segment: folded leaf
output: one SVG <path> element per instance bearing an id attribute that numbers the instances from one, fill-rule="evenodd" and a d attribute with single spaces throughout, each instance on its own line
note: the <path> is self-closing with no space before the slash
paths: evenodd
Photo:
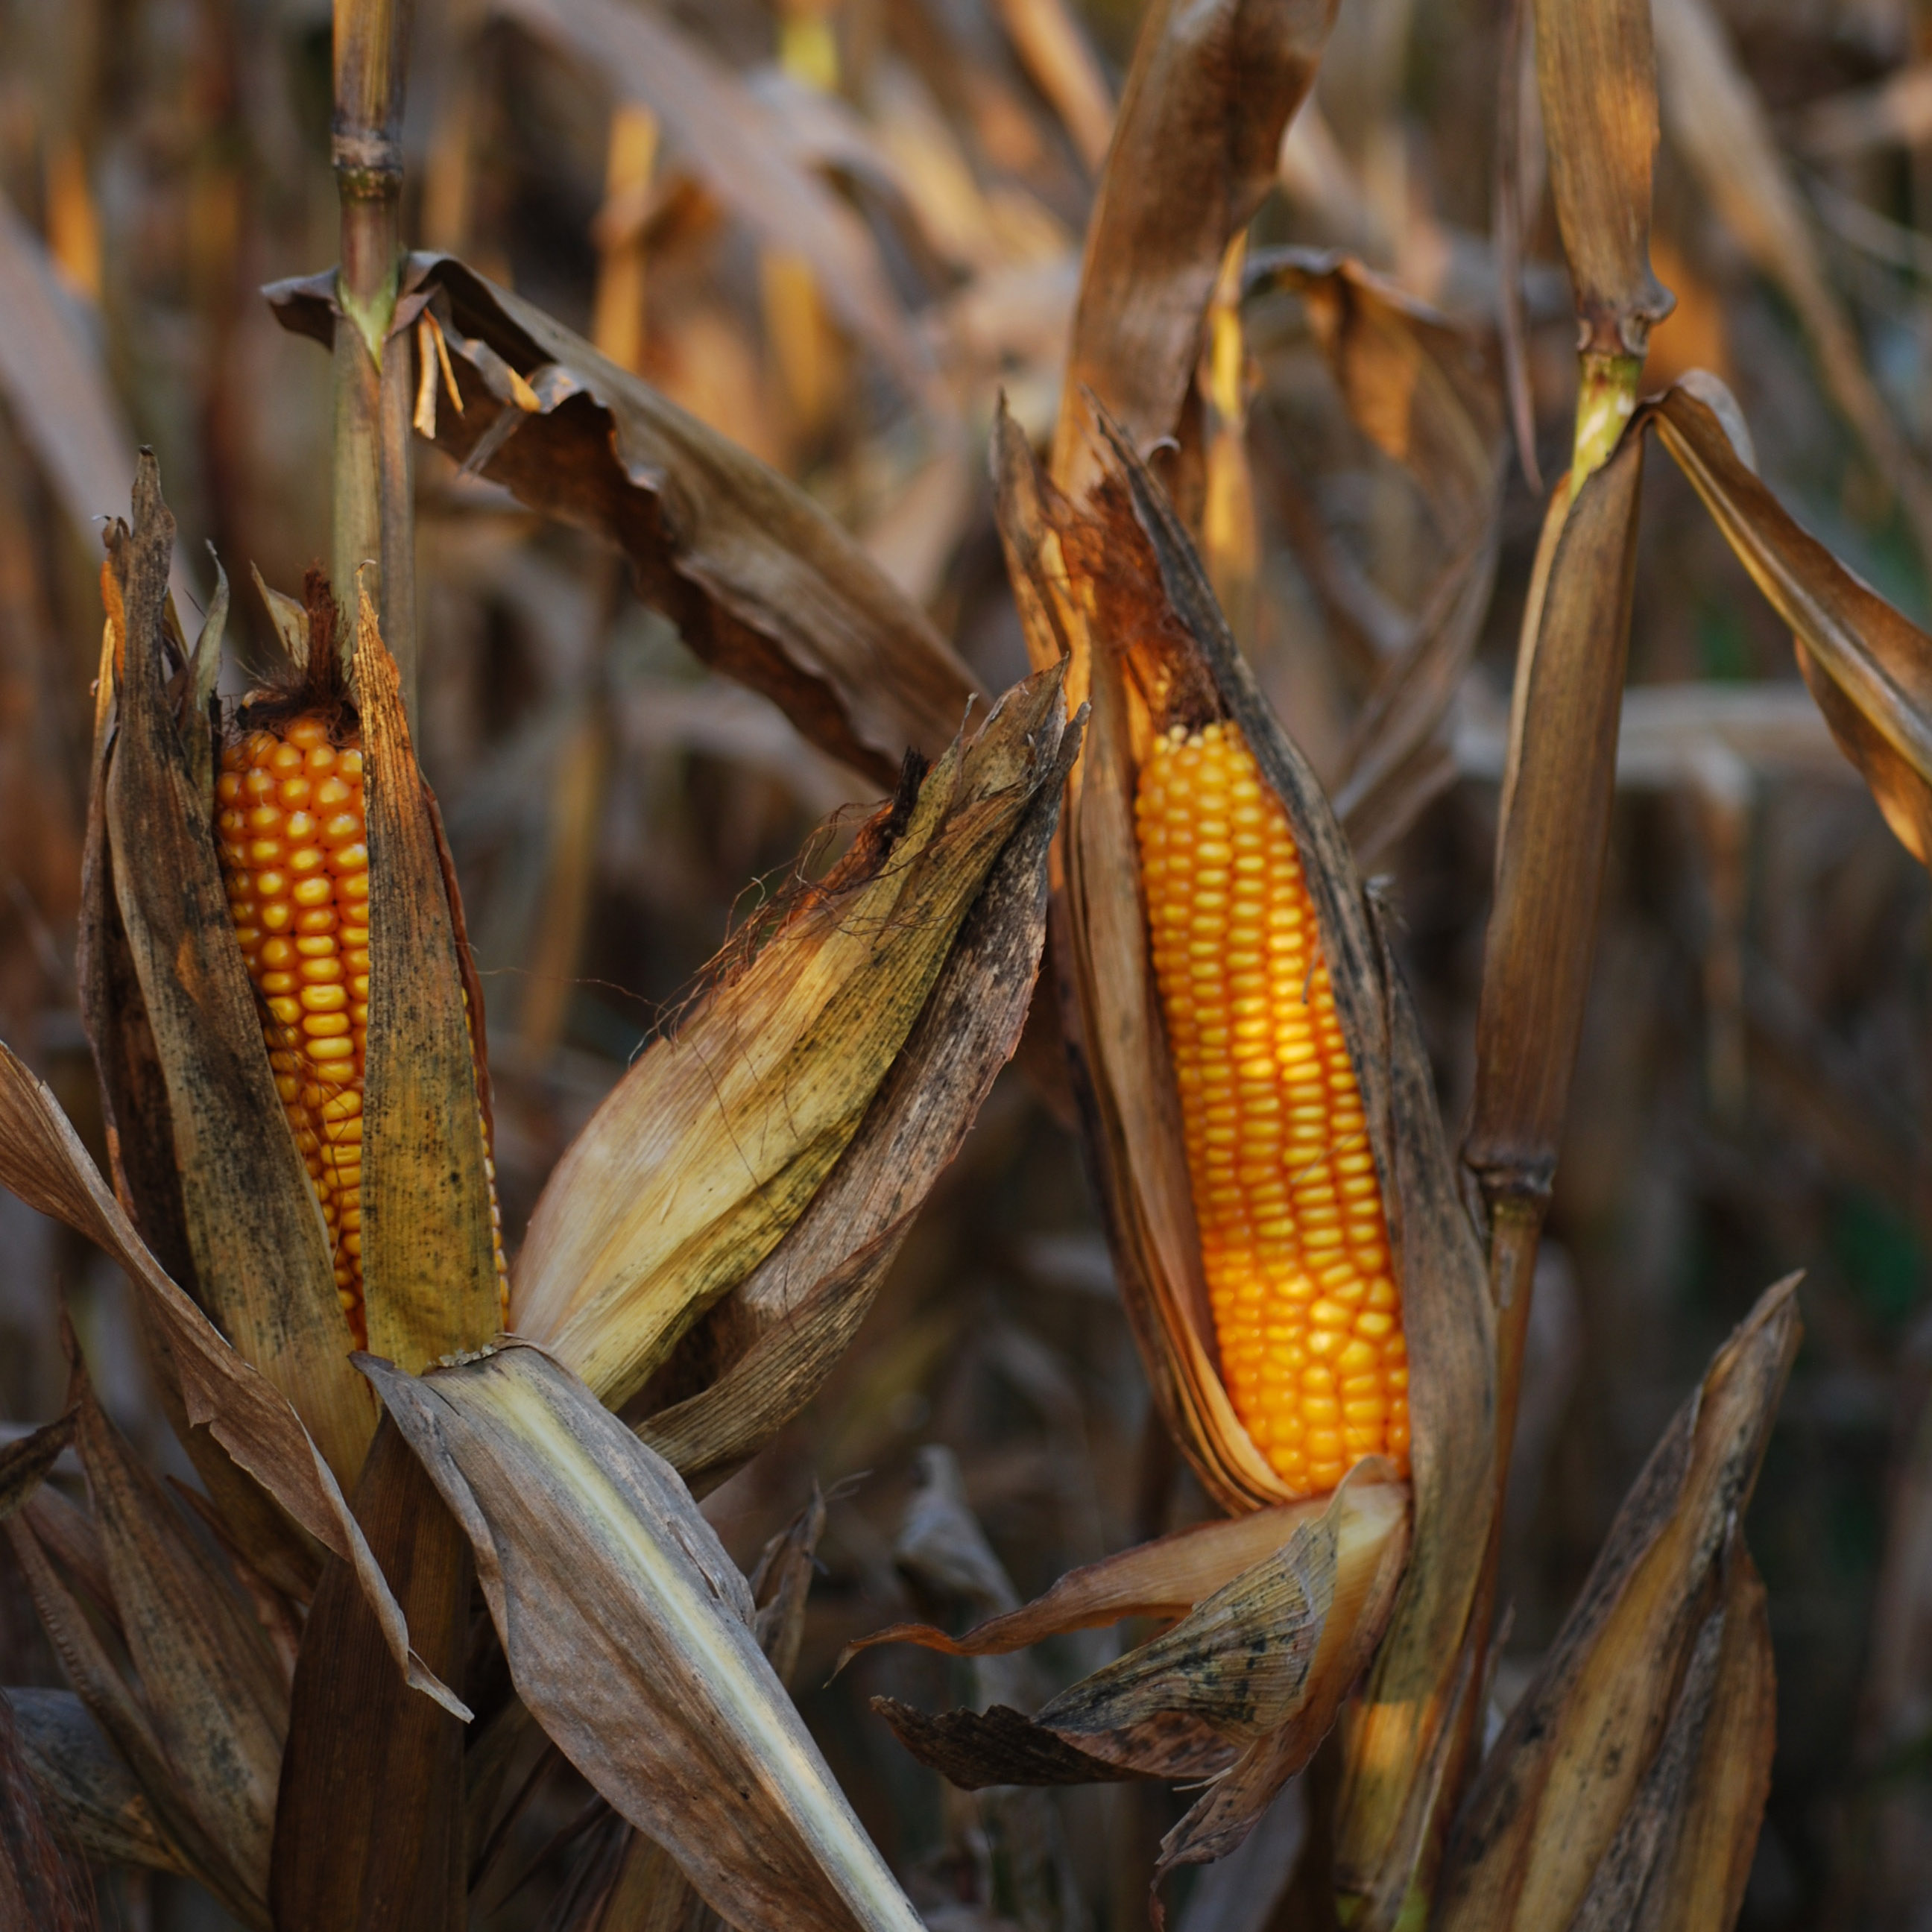
<path id="1" fill-rule="evenodd" d="M 878 837 L 786 920 L 745 970 L 711 993 L 674 1036 L 647 1048 L 559 1163 L 533 1214 L 512 1282 L 512 1328 L 547 1346 L 614 1407 L 636 1392 L 700 1314 L 763 1261 L 801 1215 L 852 1138 L 919 1015 L 985 879 L 1056 762 L 1064 717 L 1058 670 L 1039 674 L 1008 694 L 971 741 L 958 741 L 906 805 L 878 826 Z"/>
<path id="2" fill-rule="evenodd" d="M 8 1696 L 0 1693 L 0 1924 L 44 1932 L 94 1932 L 100 1923 L 85 1866 L 65 1852 L 53 1834 L 28 1768 Z"/>
<path id="3" fill-rule="evenodd" d="M 751 1593 L 675 1474 L 563 1367 L 536 1348 L 512 1342 L 470 1363 L 413 1378 L 368 1358 L 358 1358 L 472 1544 L 481 1582 L 519 1695 L 564 1753 L 607 1800 L 640 1830 L 669 1848 L 704 1897 L 746 1932 L 916 1931 L 919 1922 L 842 1797 L 753 1635 Z"/>
<path id="4" fill-rule="evenodd" d="M 976 683 L 922 614 L 805 493 L 519 298 L 495 288 L 452 256 L 416 254 L 406 262 L 396 327 L 406 331 L 427 309 L 441 329 L 463 390 L 464 409 L 443 408 L 435 417 L 437 446 L 508 488 L 532 508 L 589 526 L 626 550 L 637 574 L 640 593 L 670 617 L 688 646 L 712 666 L 772 699 L 811 742 L 880 782 L 891 783 L 908 745 L 936 758 L 952 737 Z M 333 274 L 274 286 L 268 296 L 284 326 L 327 344 L 333 340 Z"/>

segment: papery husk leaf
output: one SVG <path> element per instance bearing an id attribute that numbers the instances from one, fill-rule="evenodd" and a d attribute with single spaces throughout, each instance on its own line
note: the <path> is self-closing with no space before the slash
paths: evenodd
<path id="1" fill-rule="evenodd" d="M 58 1837 L 92 1861 L 186 1874 L 190 1867 L 160 1824 L 140 1784 L 77 1695 L 66 1690 L 10 1687 L 3 1694 L 12 1708 L 20 1750 L 50 1823 Z"/>
<path id="2" fill-rule="evenodd" d="M 1655 280 L 1648 258 L 1652 172 L 1659 133 L 1651 0 L 1534 0 L 1536 61 L 1550 158 L 1552 194 L 1571 272 L 1583 350 L 1592 355 L 1642 358 L 1651 326 L 1669 312 L 1672 299 Z"/>
<path id="3" fill-rule="evenodd" d="M 812 743 L 880 783 L 892 783 L 908 745 L 935 758 L 950 741 L 977 683 L 925 616 L 825 512 L 795 486 L 520 298 L 496 288 L 452 256 L 417 254 L 405 262 L 398 329 L 428 310 L 438 319 L 464 390 L 464 409 L 438 411 L 436 446 L 510 490 L 531 508 L 590 527 L 622 548 L 631 560 L 640 594 L 670 617 L 690 648 L 712 666 L 771 698 Z M 333 339 L 333 275 L 274 285 L 268 296 L 284 326 L 327 344 Z M 538 407 L 522 407 L 512 376 Z"/>
<path id="4" fill-rule="evenodd" d="M 190 1426 L 206 1427 L 220 1446 L 317 1541 L 351 1562 L 382 1623 L 386 1642 L 412 1683 L 466 1718 L 468 1712 L 410 1651 L 406 1623 L 328 1464 L 292 1407 L 272 1383 L 224 1340 L 201 1311 L 161 1268 L 137 1235 L 45 1086 L 0 1042 L 0 1180 L 36 1210 L 61 1220 L 97 1245 L 127 1271 L 168 1343 Z"/>
<path id="5" fill-rule="evenodd" d="M 572 1762 L 629 1822 L 670 1849 L 704 1897 L 745 1932 L 848 1932 L 855 1928 L 916 1932 L 919 1921 L 853 1814 L 753 1636 L 751 1593 L 675 1474 L 566 1369 L 537 1348 L 510 1342 L 476 1361 L 415 1380 L 368 1358 L 358 1358 L 472 1545 L 481 1582 L 520 1696 Z"/>
<path id="6" fill-rule="evenodd" d="M 32 1774 L 8 1695 L 0 1693 L 0 1924 L 33 1932 L 94 1932 L 100 1924 L 91 1882 L 80 1861 L 69 1856 L 54 1834 Z"/>
<path id="7" fill-rule="evenodd" d="M 373 1430 L 375 1414 L 346 1360 L 347 1345 L 326 1224 L 275 1086 L 217 859 L 212 794 L 196 791 L 166 686 L 163 613 L 172 520 L 161 500 L 156 463 L 144 452 L 136 483 L 134 533 L 110 542 L 122 600 L 115 718 L 106 749 L 105 816 L 115 898 L 166 1094 L 184 1226 L 199 1297 L 222 1332 L 289 1400 L 340 1477 L 354 1472 Z"/>
<path id="8" fill-rule="evenodd" d="M 1203 319 L 1229 239 L 1246 224 L 1274 182 L 1282 133 L 1310 87 L 1335 14 L 1332 0 L 1160 0 L 1144 14 L 1116 116 L 1113 142 L 1090 221 L 1050 472 L 1058 486 L 1077 496 L 1096 473 L 1088 392 L 1120 419 L 1138 450 L 1173 431 L 1195 369 Z M 1070 694 L 1076 703 L 1085 694 L 1077 679 Z"/>
<path id="9" fill-rule="evenodd" d="M 369 1348 L 413 1373 L 444 1355 L 482 1345 L 502 1326 L 476 1043 L 483 1037 L 484 1015 L 470 1002 L 458 957 L 458 932 L 425 786 L 412 752 L 395 662 L 382 643 L 371 598 L 359 586 L 355 674 L 364 754 L 370 883 L 370 972 L 364 1118 L 363 1268 Z"/>
<path id="10" fill-rule="evenodd" d="M 1016 1050 L 1033 995 L 1045 937 L 1047 852 L 1059 819 L 1062 787 L 1080 746 L 1083 720 L 1074 718 L 1061 736 L 1056 757 L 964 922 L 932 992 L 851 1143 L 784 1240 L 715 1310 L 708 1328 L 727 1352 L 727 1364 L 700 1393 L 649 1417 L 639 1433 L 694 1487 L 716 1481 L 757 1452 L 818 1389 L 856 1332 L 934 1182 L 952 1159 L 1000 1070 Z"/>
<path id="11" fill-rule="evenodd" d="M 1354 421 L 1384 454 L 1407 469 L 1423 496 L 1445 559 L 1424 594 L 1408 647 L 1389 665 L 1354 722 L 1334 786 L 1336 809 L 1364 866 L 1394 841 L 1429 799 L 1454 778 L 1454 763 L 1442 758 L 1441 726 L 1466 670 L 1491 598 L 1498 548 L 1505 452 L 1501 404 L 1494 376 L 1472 334 L 1358 262 L 1332 252 L 1282 249 L 1256 253 L 1247 265 L 1246 293 L 1275 286 L 1299 293 Z"/>
<path id="12" fill-rule="evenodd" d="M 278 1796 L 269 1892 L 277 1932 L 463 1932 L 468 1848 L 464 1840 L 464 1730 L 458 1718 L 406 1685 L 352 1570 L 338 1559 L 328 1564 L 303 1630 L 292 1694 L 292 1720 Z M 372 1444 L 356 1490 L 356 1510 L 426 1662 L 446 1682 L 460 1684 L 470 1645 L 472 1571 L 467 1541 L 392 1422 L 386 1419 Z"/>
<path id="13" fill-rule="evenodd" d="M 268 1850 L 283 1746 L 289 1720 L 287 1694 L 258 1626 L 230 1583 L 193 1538 L 157 1481 L 137 1462 L 101 1410 L 76 1360 L 79 1446 L 125 1642 L 179 1802 L 191 1810 L 208 1841 L 219 1848 L 256 1919 L 266 1917 Z"/>
<path id="14" fill-rule="evenodd" d="M 1677 1414 L 1628 1496 L 1576 1604 L 1475 1778 L 1444 1862 L 1434 1922 L 1449 1932 L 1568 1926 L 1598 1886 L 1638 1897 L 1643 1889 L 1605 1859 L 1617 1850 L 1648 1866 L 1670 1815 L 1696 1802 L 1700 1845 L 1720 1818 L 1738 1828 L 1756 1814 L 1749 1796 L 1768 1766 L 1762 1653 L 1749 1634 L 1755 1616 L 1747 1586 L 1737 1600 L 1740 1628 L 1727 1671 L 1720 1629 L 1701 1687 L 1693 1672 L 1700 1636 L 1726 1596 L 1725 1567 L 1753 1488 L 1798 1334 L 1793 1276 L 1771 1288 L 1713 1359 L 1702 1384 Z M 1701 1742 L 1724 1683 L 1726 1738 L 1762 1754 L 1728 1772 L 1719 1791 L 1669 1799 L 1671 1762 L 1658 1759 L 1686 1689 L 1703 1701 L 1703 1715 L 1688 1708 L 1676 1775 L 1694 1760 L 1706 1773 L 1714 1767 Z M 1741 1852 L 1735 1840 L 1724 1847 L 1712 1897 L 1727 1894 Z M 1645 1803 L 1645 1780 L 1659 1768 L 1660 1803 Z"/>
<path id="15" fill-rule="evenodd" d="M 1932 866 L 1932 639 L 1852 574 L 1786 513 L 1732 442 L 1719 410 L 1736 406 L 1715 379 L 1702 373 L 1646 405 L 1645 416 L 1704 501 L 1738 558 L 1779 615 L 1793 630 L 1799 667 L 1842 750 L 1864 775 L 1892 830 L 1922 864 Z"/>
<path id="16" fill-rule="evenodd" d="M 512 1283 L 512 1328 L 550 1349 L 614 1406 L 633 1395 L 704 1310 L 766 1257 L 805 1210 L 853 1137 L 912 1028 L 987 875 L 1056 761 L 1065 714 L 1058 670 L 1038 674 L 1010 692 L 969 743 L 962 737 L 929 773 L 874 876 L 805 904 L 742 973 L 710 994 L 673 1036 L 648 1048 L 558 1164 L 533 1214 Z"/>
<path id="17" fill-rule="evenodd" d="M 873 1702 L 914 1755 L 969 1789 L 995 1783 L 1078 1783 L 1125 1774 L 1147 1778 L 1232 1778 L 1209 1832 L 1222 1851 L 1232 1849 L 1288 1777 L 1312 1755 L 1385 1628 L 1408 1544 L 1406 1486 L 1386 1479 L 1385 1465 L 1362 1464 L 1318 1512 L 1256 1513 L 1280 1540 L 1268 1552 L 1197 1600 L 1171 1629 L 1072 1685 L 1028 1720 L 1004 1706 L 931 1718 L 885 1698 Z M 915 1628 L 904 1634 L 932 1648 L 951 1648 Z M 1176 1856 L 1187 1856 L 1186 1834 L 1174 1841 Z"/>

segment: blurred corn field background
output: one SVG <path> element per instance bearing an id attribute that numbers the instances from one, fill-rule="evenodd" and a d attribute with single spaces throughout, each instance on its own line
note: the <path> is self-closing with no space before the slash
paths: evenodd
<path id="1" fill-rule="evenodd" d="M 1777 1652 L 1778 1753 L 1741 1923 L 1772 1929 L 1932 1924 L 1932 902 L 1804 690 L 1789 635 L 1673 466 L 1654 462 L 1645 497 L 1600 947 L 1546 1234 L 1538 1268 L 1498 1600 L 1498 1712 L 1555 1636 L 1628 1485 L 1713 1348 L 1776 1276 L 1806 1271 L 1805 1340 L 1751 1508 Z M 928 614 L 976 679 L 997 692 L 1027 664 L 985 452 L 1000 394 L 1036 443 L 1051 436 L 1064 379 L 1084 238 L 1139 10 L 1132 0 L 418 0 L 404 128 L 407 242 L 450 250 L 801 484 Z M 1262 686 L 1331 789 L 1380 670 L 1461 596 L 1475 639 L 1447 734 L 1390 837 L 1357 836 L 1397 922 L 1452 1135 L 1467 1118 L 1513 667 L 1542 516 L 1542 488 L 1568 460 L 1577 362 L 1526 10 L 1508 0 L 1346 0 L 1273 182 L 1208 310 L 1188 447 L 1206 454 L 1191 482 L 1214 584 Z M 329 18 L 321 0 L 0 0 L 0 1029 L 59 1096 L 106 1166 L 75 976 L 102 513 L 126 508 L 134 449 L 151 445 L 180 526 L 178 592 L 207 602 L 212 542 L 237 585 L 224 691 L 271 656 L 270 617 L 247 575 L 286 587 L 328 549 L 331 369 L 261 298 L 337 254 Z M 868 1701 L 1026 1702 L 1114 1654 L 1106 1631 L 1063 1638 L 1024 1664 L 871 1651 L 828 1682 L 842 1648 L 915 1616 L 956 1627 L 1015 1606 L 1064 1571 L 1214 1512 L 1151 1412 L 1073 1132 L 1056 1034 L 1031 1027 L 855 1342 L 804 1412 L 706 1503 L 748 1570 L 816 1485 L 828 1499 L 794 1676 L 799 1705 L 865 1825 L 931 1925 L 1139 1926 L 1160 1836 L 1186 1808 L 1162 1786 L 967 1796 L 914 1765 Z M 718 949 L 883 787 L 808 744 L 775 706 L 707 668 L 633 592 L 622 560 L 420 442 L 416 472 L 421 644 L 416 744 L 442 802 L 487 1004 L 503 1224 L 514 1248 L 544 1176 Z M 1736 394 L 1766 481 L 1799 521 L 1923 625 L 1932 616 L 1932 14 L 1910 0 L 1655 0 L 1661 109 L 1652 259 L 1676 308 L 1654 331 L 1646 391 L 1694 367 Z M 15 1435 L 58 1414 L 64 1297 L 107 1408 L 154 1465 L 192 1481 L 156 1402 L 129 1289 L 92 1248 L 0 1192 L 0 1413 Z M 1406 466 L 1372 434 L 1376 398 L 1338 386 L 1307 254 L 1342 250 L 1438 314 L 1460 379 L 1478 476 Z M 501 1850 L 490 1927 L 537 1927 L 589 1788 L 553 1764 Z M 1294 1835 L 1288 1817 L 1178 1892 L 1186 1932 L 1257 1932 L 1275 1918 Z M 185 1880 L 103 1880 L 106 1922 L 130 1929 L 228 1922 Z M 0 1546 L 0 1682 L 57 1685 L 60 1668 Z"/>

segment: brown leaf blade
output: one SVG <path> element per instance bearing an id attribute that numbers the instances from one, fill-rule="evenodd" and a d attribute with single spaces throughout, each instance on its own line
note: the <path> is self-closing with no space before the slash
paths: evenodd
<path id="1" fill-rule="evenodd" d="M 670 1849 L 706 1899 L 748 1932 L 819 1928 L 916 1932 L 918 1920 L 847 1805 L 752 1634 L 750 1592 L 676 1478 L 563 1367 L 534 1348 L 512 1344 L 472 1363 L 416 1380 L 365 1358 L 364 1367 L 469 1539 L 518 1693 L 566 1754 L 626 1818 Z"/>
<path id="2" fill-rule="evenodd" d="M 1726 1897 L 1754 1838 L 1770 1738 L 1760 1610 L 1750 1587 L 1737 1526 L 1748 1504 L 1798 1337 L 1795 1276 L 1770 1288 L 1718 1354 L 1634 1485 L 1576 1605 L 1472 1787 L 1443 1868 L 1436 1921 L 1448 1932 L 1570 1924 L 1578 1912 L 1643 1897 L 1669 1826 L 1688 1808 L 1697 1821 L 1696 1846 L 1713 1864 L 1707 1896 Z M 1720 1738 L 1705 1749 L 1712 1712 L 1725 1713 Z M 1738 1628 L 1726 1645 L 1726 1599 L 1736 1605 Z M 1744 1761 L 1724 1765 L 1726 1745 L 1748 1749 Z M 1690 1786 L 1691 1766 L 1714 1781 Z"/>
<path id="3" fill-rule="evenodd" d="M 1090 223 L 1051 470 L 1056 484 L 1076 496 L 1097 472 L 1088 392 L 1121 422 L 1140 450 L 1172 431 L 1194 369 L 1202 323 L 1226 248 L 1273 184 L 1282 132 L 1310 86 L 1334 15 L 1330 0 L 1160 0 L 1144 17 L 1117 115 L 1112 145 Z"/>
<path id="4" fill-rule="evenodd" d="M 1759 588 L 1795 634 L 1799 666 L 1841 748 L 1864 776 L 1892 831 L 1922 864 L 1932 865 L 1932 639 L 1857 578 L 1796 522 L 1755 473 L 1726 432 L 1725 418 L 1736 406 L 1714 379 L 1679 384 L 1647 406 L 1646 419 L 1688 478 Z"/>
<path id="5" fill-rule="evenodd" d="M 437 847 L 428 794 L 411 746 L 395 663 L 382 643 L 370 598 L 360 591 L 355 670 L 364 748 L 370 872 L 370 974 L 364 1102 L 364 1275 L 370 1348 L 414 1372 L 443 1355 L 482 1345 L 502 1325 L 476 1049 L 484 1015 L 470 1010 L 458 951 L 455 920 Z"/>
<path id="6" fill-rule="evenodd" d="M 640 594 L 672 618 L 689 647 L 712 666 L 772 699 L 811 742 L 882 784 L 892 782 L 908 746 L 936 758 L 953 736 L 976 682 L 922 613 L 812 500 L 756 459 L 680 409 L 529 303 L 494 286 L 451 256 L 417 254 L 407 263 L 400 318 L 411 321 L 426 307 L 438 320 L 464 389 L 464 409 L 437 412 L 437 446 L 508 488 L 531 508 L 592 528 L 622 548 L 632 562 Z M 332 339 L 332 278 L 277 284 L 268 295 L 284 326 L 326 342 Z M 538 407 L 523 408 L 517 385 Z"/>
<path id="7" fill-rule="evenodd" d="M 8 1696 L 0 1692 L 0 1923 L 45 1932 L 94 1932 L 100 1922 L 85 1867 L 65 1853 L 53 1834 L 29 1770 Z"/>
<path id="8" fill-rule="evenodd" d="M 4 1694 L 11 1708 L 21 1755 L 55 1834 L 91 1860 L 185 1874 L 190 1866 L 160 1826 L 141 1786 L 80 1699 L 71 1691 L 25 1687 L 9 1688 Z"/>

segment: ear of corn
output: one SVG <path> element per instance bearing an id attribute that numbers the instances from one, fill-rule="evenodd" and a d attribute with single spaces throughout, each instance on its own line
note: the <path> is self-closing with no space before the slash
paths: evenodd
<path id="1" fill-rule="evenodd" d="M 1178 724 L 1156 736 L 1138 779 L 1136 814 L 1154 961 L 1180 1092 L 1190 1173 L 1223 1376 L 1236 1413 L 1277 1475 L 1298 1495 L 1331 1490 L 1359 1457 L 1387 1454 L 1406 1474 L 1409 1442 L 1406 1351 L 1381 1190 L 1356 1076 L 1344 1042 L 1309 892 L 1286 818 L 1233 724 L 1214 721 L 1193 731 Z"/>
<path id="2" fill-rule="evenodd" d="M 224 748 L 218 787 L 221 860 L 242 953 L 264 1010 L 264 1030 L 274 1078 L 328 1223 L 338 1294 L 357 1347 L 367 1343 L 362 1271 L 362 1156 L 369 974 L 369 867 L 362 748 L 354 732 L 343 733 L 318 712 L 305 712 L 275 726 L 246 732 Z M 507 1276 L 493 1169 L 487 1160 L 500 1294 L 507 1298 Z"/>

